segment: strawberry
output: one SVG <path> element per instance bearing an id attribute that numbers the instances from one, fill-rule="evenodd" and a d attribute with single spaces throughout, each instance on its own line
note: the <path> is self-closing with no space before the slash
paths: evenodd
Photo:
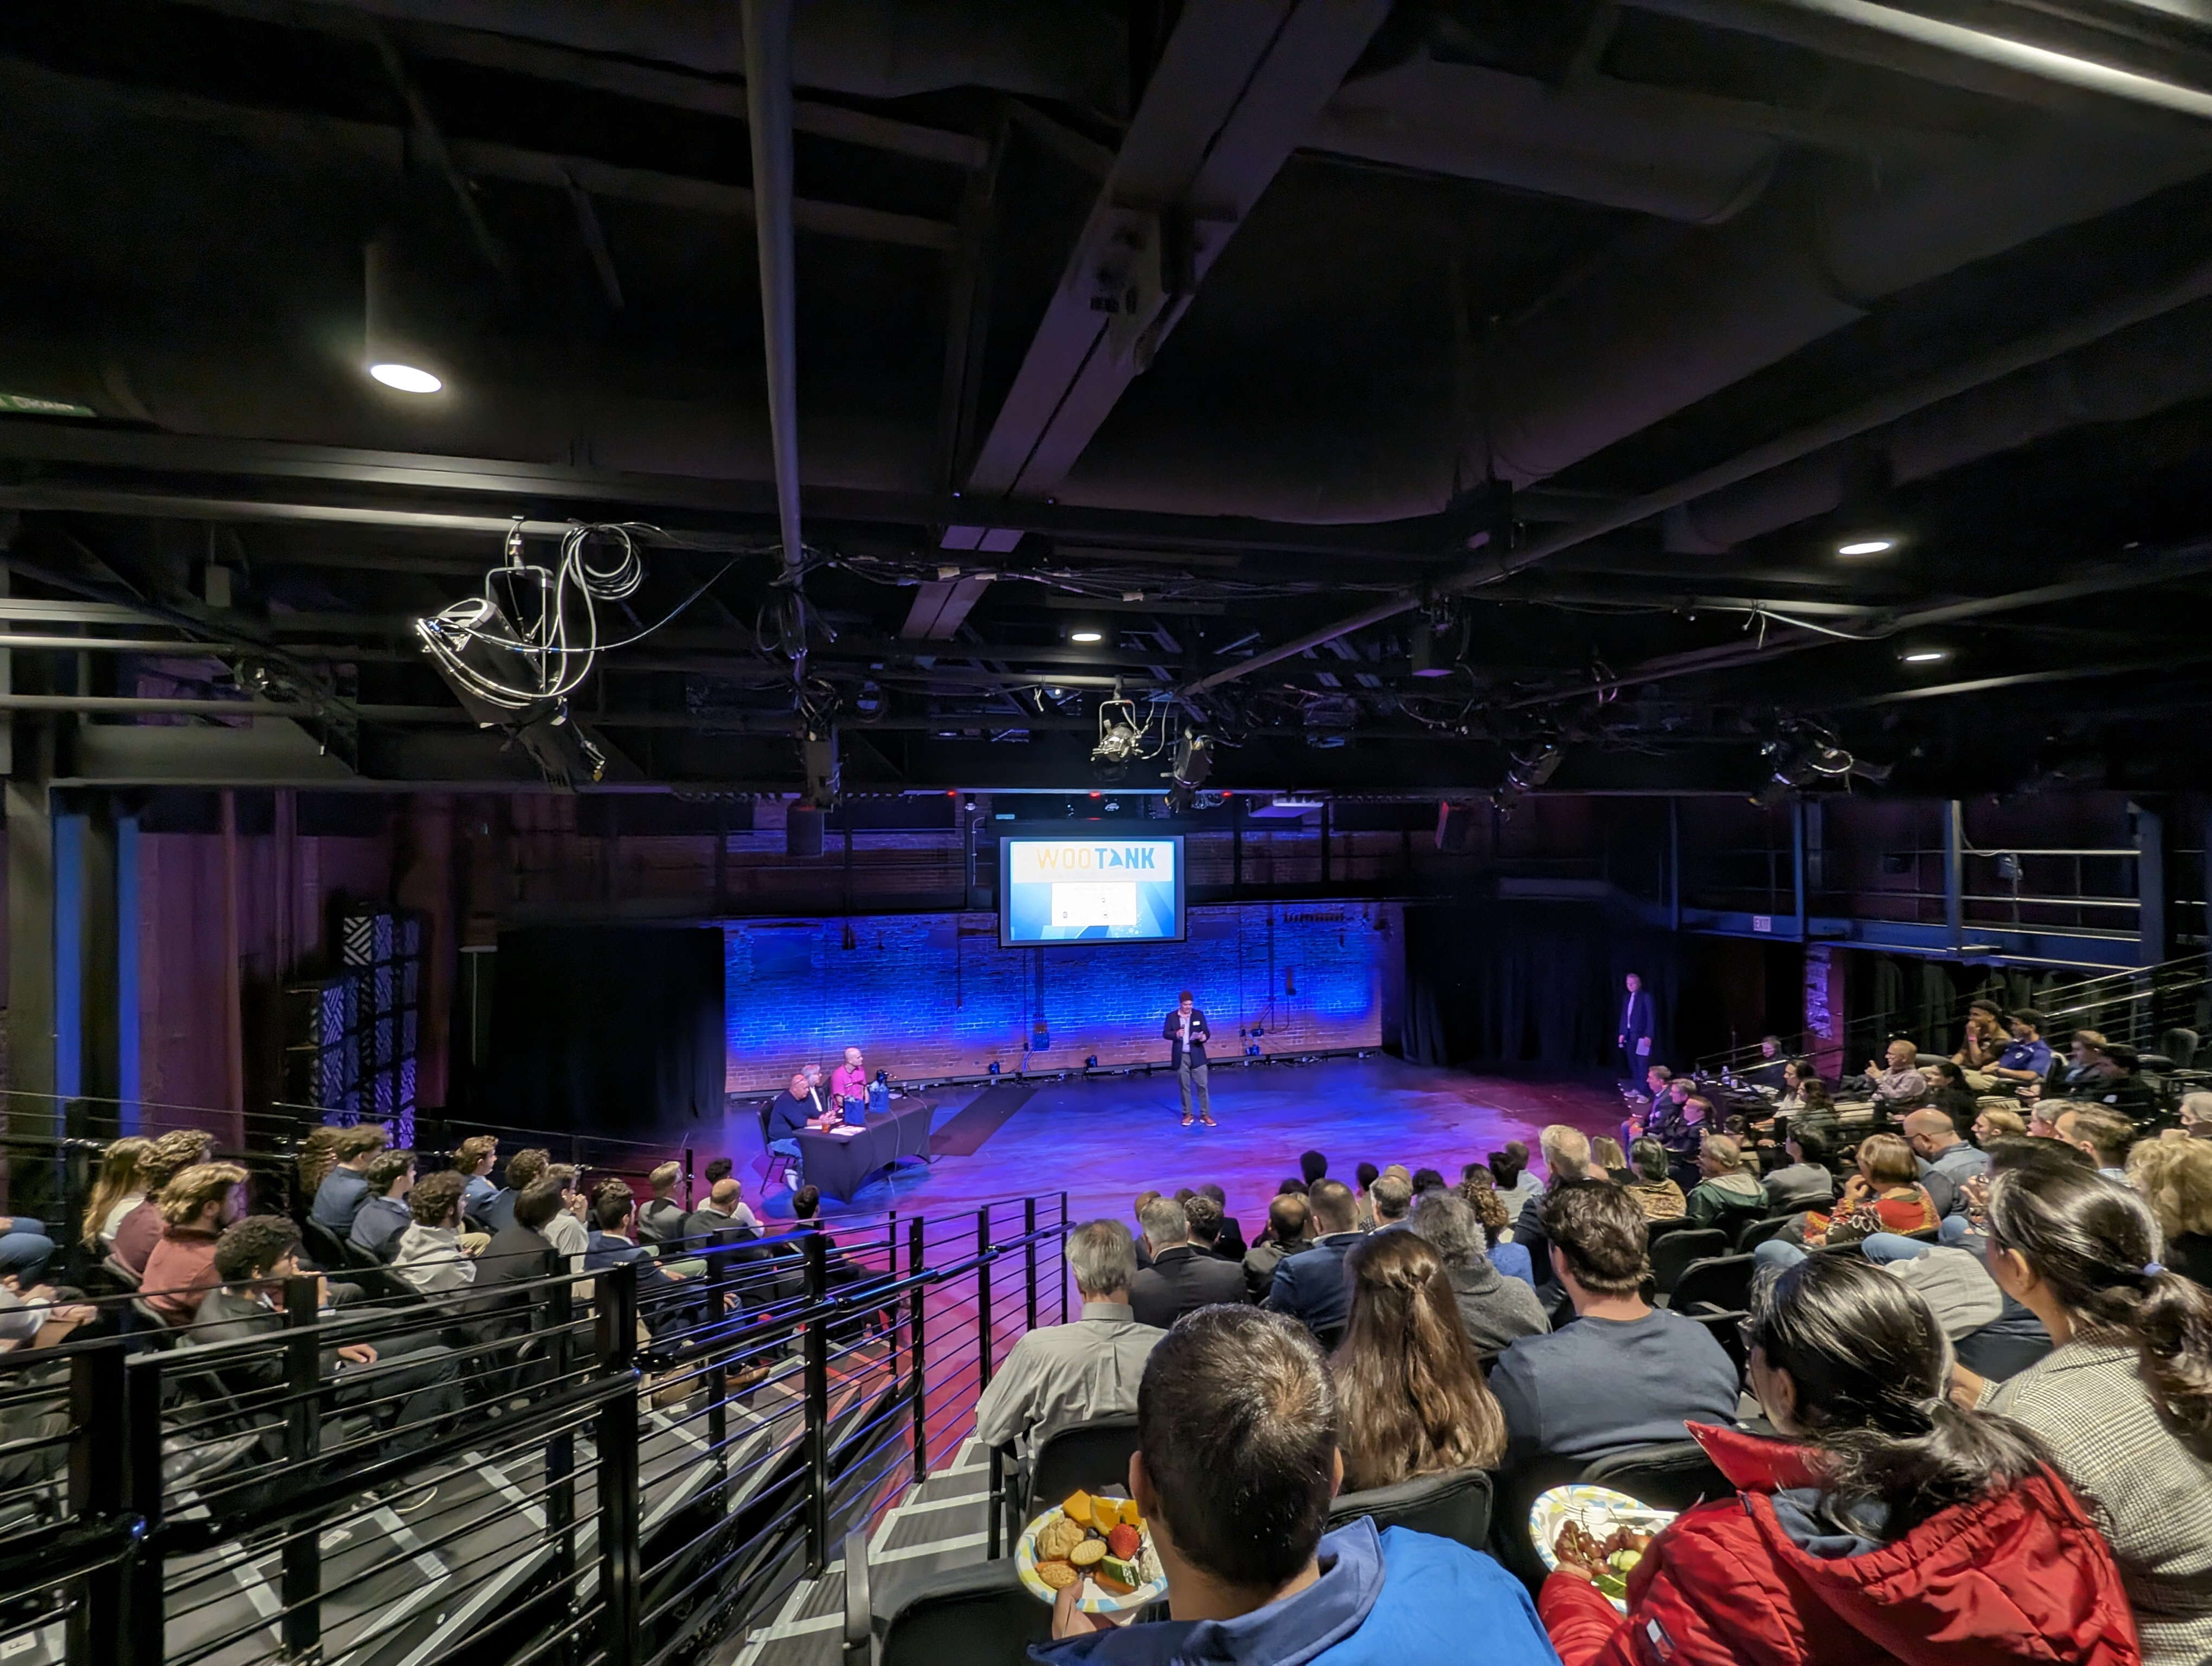
<path id="1" fill-rule="evenodd" d="M 1124 1523 L 1113 1527 L 1106 1535 L 1109 1553 L 1118 1559 L 1125 1560 L 1132 1559 L 1137 1554 L 1141 1541 L 1138 1528 Z"/>

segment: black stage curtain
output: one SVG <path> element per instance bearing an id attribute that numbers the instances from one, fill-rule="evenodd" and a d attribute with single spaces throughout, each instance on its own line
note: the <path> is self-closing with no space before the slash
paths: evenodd
<path id="1" fill-rule="evenodd" d="M 613 1134 L 626 1129 L 669 1131 L 694 1118 L 720 1119 L 725 1077 L 723 933 L 716 927 L 588 927 L 532 928 L 502 933 L 498 944 L 492 1031 L 496 1119 L 513 1126 Z"/>
<path id="2" fill-rule="evenodd" d="M 1406 992 L 1401 1039 L 1405 1057 L 1427 1064 L 1538 1062 L 1559 1066 L 1613 1067 L 1626 972 L 1636 970 L 1655 998 L 1658 1030 L 1654 1061 L 1675 1063 L 1668 1047 L 1680 1007 L 1682 953 L 1677 940 L 1601 905 L 1501 901 L 1407 907 Z"/>

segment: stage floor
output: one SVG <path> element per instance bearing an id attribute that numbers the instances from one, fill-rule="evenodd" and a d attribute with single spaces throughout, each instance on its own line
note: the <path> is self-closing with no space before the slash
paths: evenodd
<path id="1" fill-rule="evenodd" d="M 1267 1203 L 1310 1147 L 1329 1158 L 1331 1175 L 1352 1183 L 1358 1162 L 1435 1167 L 1455 1181 L 1462 1165 L 1516 1138 L 1535 1151 L 1541 1128 L 1565 1122 L 1593 1134 L 1617 1131 L 1622 1113 L 1618 1088 L 1603 1075 L 1481 1073 L 1417 1065 L 1382 1055 L 1305 1065 L 1216 1065 L 1211 1076 L 1216 1128 L 1181 1128 L 1176 1079 L 1170 1073 L 1036 1082 L 1034 1093 L 969 1155 L 939 1155 L 927 1166 L 909 1161 L 873 1180 L 846 1205 L 824 1199 L 824 1216 L 880 1216 L 884 1211 L 955 1213 L 988 1201 L 1067 1190 L 1073 1218 L 1129 1217 L 1135 1195 L 1212 1182 L 1222 1186 L 1249 1238 L 1264 1225 Z M 778 1186 L 762 1203 L 758 1178 L 748 1176 L 747 1194 L 757 1211 L 787 1219 L 790 1194 Z M 946 1095 L 933 1122 L 939 1134 L 982 1090 L 959 1089 Z"/>

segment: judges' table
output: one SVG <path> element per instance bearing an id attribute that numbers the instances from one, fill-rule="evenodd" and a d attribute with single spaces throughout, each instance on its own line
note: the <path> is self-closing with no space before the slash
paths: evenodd
<path id="1" fill-rule="evenodd" d="M 908 1097 L 892 1102 L 890 1110 L 881 1116 L 872 1116 L 865 1126 L 823 1131 L 805 1129 L 797 1134 L 805 1181 L 840 1201 L 848 1201 L 873 1174 L 906 1157 L 927 1158 L 935 1101 L 924 1097 Z"/>

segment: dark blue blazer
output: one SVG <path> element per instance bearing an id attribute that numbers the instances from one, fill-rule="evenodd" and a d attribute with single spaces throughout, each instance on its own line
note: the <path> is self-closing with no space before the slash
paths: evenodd
<path id="1" fill-rule="evenodd" d="M 1210 1037 L 1210 1028 L 1204 1012 L 1194 1006 L 1191 1017 L 1192 1032 L 1191 1053 L 1193 1067 L 1207 1063 L 1206 1044 Z M 1170 1043 L 1170 1067 L 1180 1067 L 1182 1061 L 1182 1046 L 1180 1037 L 1182 1025 L 1179 1009 L 1170 1009 L 1164 1022 L 1162 1036 Z"/>
<path id="2" fill-rule="evenodd" d="M 687 1292 L 685 1282 L 670 1277 L 645 1250 L 614 1235 L 594 1230 L 589 1234 L 584 1263 L 586 1272 L 602 1272 L 626 1261 L 638 1263 L 636 1280 L 640 1315 L 649 1330 L 658 1338 L 664 1327 L 680 1320 L 673 1306 Z"/>
<path id="3" fill-rule="evenodd" d="M 1626 1020 L 1625 1026 L 1616 1033 L 1625 1037 L 1625 1049 L 1632 1059 L 1644 1066 L 1656 1061 L 1649 1048 L 1639 1049 L 1639 1043 L 1652 1042 L 1656 1037 L 1656 1008 L 1650 991 L 1641 989 L 1630 998 L 1623 989 L 1618 997 L 1620 1005 L 1616 1008 Z"/>
<path id="4" fill-rule="evenodd" d="M 1284 1258 L 1277 1266 L 1265 1307 L 1302 1320 L 1326 1349 L 1334 1347 L 1348 1322 L 1350 1296 L 1345 1258 L 1363 1235 L 1352 1231 L 1323 1236 L 1308 1249 Z"/>

